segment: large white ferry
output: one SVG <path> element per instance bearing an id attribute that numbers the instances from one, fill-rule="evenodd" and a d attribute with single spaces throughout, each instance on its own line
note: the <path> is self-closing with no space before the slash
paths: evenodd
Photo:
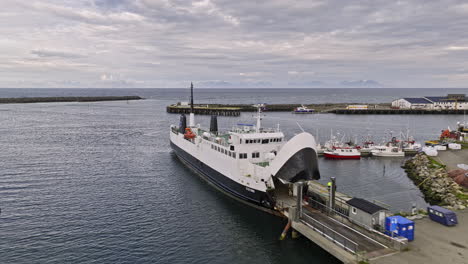
<path id="1" fill-rule="evenodd" d="M 174 152 L 182 162 L 214 186 L 231 196 L 258 207 L 269 210 L 277 210 L 277 198 L 286 192 L 289 184 L 302 180 L 306 181 L 320 178 L 318 167 L 316 145 L 314 137 L 310 134 L 305 132 L 296 135 L 288 141 L 279 128 L 271 129 L 261 127 L 263 105 L 257 105 L 258 111 L 256 118 L 256 125 L 250 124 L 241 124 L 224 133 L 218 131 L 217 119 L 216 115 L 211 117 L 210 129 L 202 129 L 200 125 L 195 123 L 195 116 L 193 112 L 193 84 L 192 86 L 191 110 L 188 126 L 185 114 L 181 114 L 179 126 L 172 125 L 170 129 L 170 143 Z"/>

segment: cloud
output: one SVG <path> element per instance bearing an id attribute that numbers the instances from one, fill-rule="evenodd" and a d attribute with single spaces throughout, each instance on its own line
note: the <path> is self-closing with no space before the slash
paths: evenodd
<path id="1" fill-rule="evenodd" d="M 113 75 L 111 74 L 103 74 L 100 76 L 100 80 L 103 81 L 113 81 Z"/>
<path id="2" fill-rule="evenodd" d="M 85 56 L 81 54 L 69 52 L 60 51 L 44 50 L 32 50 L 31 53 L 32 54 L 36 55 L 43 58 L 51 57 L 56 58 L 84 58 Z"/>
<path id="3" fill-rule="evenodd" d="M 81 8 L 72 8 L 60 5 L 52 4 L 41 2 L 36 2 L 31 5 L 33 9 L 42 12 L 48 13 L 67 19 L 80 21 L 90 23 L 104 24 L 123 23 L 142 22 L 145 18 L 138 14 L 126 11 L 120 12 L 98 12 L 94 10 L 87 9 Z"/>
<path id="4" fill-rule="evenodd" d="M 445 49 L 445 50 L 452 51 L 466 51 L 468 50 L 468 46 L 450 46 L 446 48 Z"/>
<path id="5" fill-rule="evenodd" d="M 240 75 L 239 76 L 247 77 L 251 77 L 268 76 L 272 74 L 268 72 L 242 72 L 238 74 Z"/>
<path id="6" fill-rule="evenodd" d="M 194 80 L 206 87 L 379 87 L 385 86 L 410 87 L 466 87 L 466 80 L 458 70 L 468 68 L 463 52 L 468 51 L 468 27 L 467 4 L 458 0 L 425 1 L 411 0 L 406 1 L 364 0 L 349 1 L 333 0 L 324 1 L 308 0 L 287 1 L 283 0 L 258 1 L 204 0 L 93 0 L 82 1 L 62 0 L 34 0 L 29 2 L 10 0 L 4 0 L 1 5 L 5 12 L 0 13 L 0 69 L 0 87 L 30 86 L 35 87 L 41 86 L 103 87 L 185 87 L 187 82 Z M 13 81 L 20 78 L 22 83 Z"/>

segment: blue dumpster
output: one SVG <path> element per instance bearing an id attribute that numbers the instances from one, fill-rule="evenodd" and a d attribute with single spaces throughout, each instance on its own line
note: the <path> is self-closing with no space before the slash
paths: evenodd
<path id="1" fill-rule="evenodd" d="M 385 223 L 386 234 L 395 237 L 395 236 L 399 236 L 404 237 L 408 239 L 408 241 L 413 241 L 414 239 L 414 233 L 415 227 L 414 222 L 408 219 L 401 216 L 388 216 L 390 217 L 386 217 L 386 225 Z"/>
<path id="2" fill-rule="evenodd" d="M 435 206 L 429 206 L 427 209 L 430 219 L 446 226 L 453 226 L 457 224 L 458 223 L 456 214 L 452 211 L 442 207 L 434 205 Z"/>

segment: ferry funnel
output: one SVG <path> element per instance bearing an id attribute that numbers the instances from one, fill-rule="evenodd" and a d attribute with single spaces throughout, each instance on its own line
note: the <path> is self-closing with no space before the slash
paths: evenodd
<path id="1" fill-rule="evenodd" d="M 179 128 L 179 133 L 180 133 L 184 134 L 187 126 L 186 117 L 183 113 L 180 117 Z"/>
<path id="2" fill-rule="evenodd" d="M 215 133 L 219 132 L 218 131 L 218 126 L 217 117 L 216 115 L 212 115 L 211 117 L 210 124 L 210 132 Z"/>

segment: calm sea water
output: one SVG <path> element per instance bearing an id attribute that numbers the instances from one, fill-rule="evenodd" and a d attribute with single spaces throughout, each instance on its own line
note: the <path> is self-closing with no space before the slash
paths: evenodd
<path id="1" fill-rule="evenodd" d="M 168 126 L 178 121 L 178 116 L 165 113 L 165 106 L 176 101 L 186 101 L 188 92 L 181 89 L 0 89 L 0 97 L 106 95 L 140 95 L 149 99 L 140 101 L 120 102 L 22 104 L 0 105 L 0 263 L 285 263 L 340 263 L 335 258 L 304 238 L 279 241 L 278 238 L 285 224 L 282 220 L 238 203 L 213 189 L 184 167 L 174 156 L 168 144 Z M 387 136 L 391 130 L 395 134 L 407 129 L 420 141 L 434 137 L 445 127 L 454 125 L 463 116 L 377 116 L 343 116 L 330 114 L 298 115 L 287 113 L 268 113 L 264 121 L 265 126 L 280 126 L 289 138 L 300 131 L 297 123 L 323 141 L 328 138 L 331 130 L 344 136 L 357 135 L 358 139 L 370 133 L 377 142 Z M 366 158 L 359 161 L 320 160 L 321 181 L 326 183 L 331 175 L 337 178 L 338 190 L 355 196 L 382 201 L 392 206 L 392 211 L 408 210 L 414 202 L 419 208 L 426 205 L 419 190 L 409 181 L 401 167 L 403 159 L 386 159 Z M 266 90 L 262 89 L 232 90 L 207 89 L 195 91 L 197 102 L 274 103 L 345 102 L 387 102 L 401 96 L 442 95 L 448 93 L 468 93 L 468 90 L 398 89 L 373 90 L 361 89 Z M 252 122 L 251 113 L 245 113 L 238 117 L 219 118 L 221 128 L 227 129 L 239 122 Z M 199 116 L 196 122 L 208 126 L 208 117 Z"/>

